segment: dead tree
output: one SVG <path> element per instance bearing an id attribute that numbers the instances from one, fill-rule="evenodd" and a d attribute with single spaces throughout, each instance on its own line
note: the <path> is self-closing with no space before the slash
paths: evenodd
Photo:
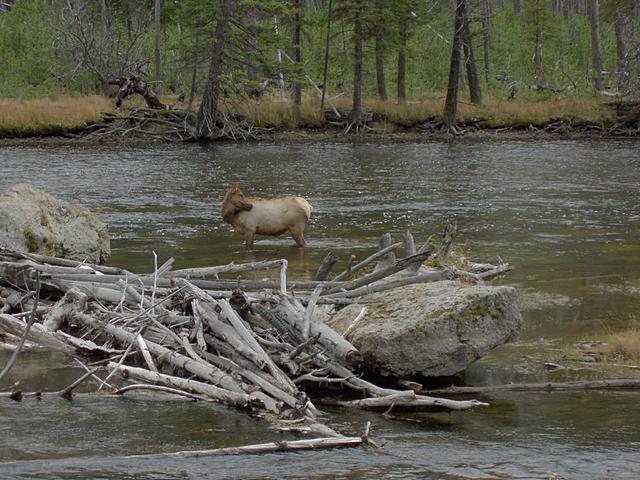
<path id="1" fill-rule="evenodd" d="M 142 95 L 146 102 L 148 107 L 152 109 L 165 109 L 166 105 L 162 104 L 147 82 L 134 75 L 129 75 L 131 76 L 110 80 L 107 83 L 111 85 L 116 85 L 120 87 L 115 98 L 116 107 L 120 108 L 125 99 L 134 93 Z"/>
<path id="2" fill-rule="evenodd" d="M 51 2 L 53 7 L 48 20 L 52 34 L 52 47 L 58 53 L 69 57 L 73 65 L 64 72 L 65 75 L 73 75 L 83 70 L 91 72 L 96 80 L 96 86 L 106 84 L 109 79 L 122 77 L 131 74 L 142 75 L 148 61 L 143 53 L 143 41 L 152 28 L 152 22 L 148 21 L 148 8 L 140 2 L 131 2 L 125 6 L 120 2 L 106 2 L 66 1 L 64 2 Z M 127 17 L 127 29 L 121 28 L 121 24 L 114 19 Z"/>

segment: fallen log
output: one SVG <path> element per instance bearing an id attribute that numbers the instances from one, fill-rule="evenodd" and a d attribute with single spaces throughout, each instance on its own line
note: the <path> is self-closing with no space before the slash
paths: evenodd
<path id="1" fill-rule="evenodd" d="M 507 391 L 520 392 L 526 392 L 539 391 L 543 392 L 566 391 L 620 390 L 633 389 L 640 389 L 640 379 L 604 379 L 602 380 L 574 381 L 560 382 L 547 382 L 511 384 L 488 386 L 453 386 L 445 388 L 428 390 L 422 390 L 422 393 L 432 395 L 454 395 L 487 394 L 498 393 Z"/>
<path id="2" fill-rule="evenodd" d="M 363 410 L 384 411 L 388 412 L 392 410 L 406 412 L 446 412 L 460 410 L 469 410 L 480 407 L 489 407 L 488 403 L 477 401 L 479 400 L 457 401 L 440 398 L 435 398 L 421 395 L 417 395 L 411 390 L 404 392 L 400 392 L 382 397 L 377 397 L 348 401 L 336 401 L 335 404 L 343 407 L 363 409 Z"/>
<path id="3" fill-rule="evenodd" d="M 109 362 L 107 368 L 110 372 L 114 372 L 118 373 L 124 377 L 130 377 L 145 381 L 154 384 L 161 385 L 199 394 L 206 397 L 231 405 L 237 406 L 243 408 L 251 408 L 252 404 L 256 405 L 256 398 L 252 398 L 250 394 L 223 389 L 207 383 L 164 374 L 145 369 L 121 365 L 114 362 Z"/>
<path id="4" fill-rule="evenodd" d="M 66 353 L 75 353 L 77 349 L 67 343 L 57 335 L 45 329 L 43 325 L 35 322 L 28 332 L 26 338 L 32 342 L 43 346 L 51 350 Z M 0 330 L 5 331 L 20 338 L 26 330 L 26 324 L 11 315 L 5 314 L 0 314 Z"/>
<path id="5" fill-rule="evenodd" d="M 368 443 L 368 437 L 332 437 L 276 442 L 270 442 L 266 443 L 208 450 L 186 451 L 156 454 L 132 455 L 123 458 L 143 458 L 147 459 L 160 458 L 173 458 L 180 459 L 230 455 L 251 454 L 256 454 L 274 452 L 298 451 L 355 447 Z"/>

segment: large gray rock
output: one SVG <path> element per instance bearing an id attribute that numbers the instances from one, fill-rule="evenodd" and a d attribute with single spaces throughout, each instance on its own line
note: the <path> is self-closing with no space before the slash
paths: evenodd
<path id="1" fill-rule="evenodd" d="M 453 375 L 463 370 L 472 362 L 480 358 L 491 349 L 515 338 L 520 330 L 522 320 L 517 304 L 517 296 L 514 288 L 503 286 L 498 287 L 482 285 L 464 286 L 452 281 L 442 281 L 433 283 L 411 285 L 367 296 L 368 300 L 375 302 L 367 306 L 367 313 L 347 337 L 363 355 L 365 369 L 371 373 L 398 378 L 417 376 L 432 377 Z M 341 310 L 325 321 L 339 333 L 343 332 L 360 311 L 361 306 L 351 305 Z"/>
<path id="2" fill-rule="evenodd" d="M 80 206 L 63 201 L 38 190 L 27 184 L 18 184 L 0 194 L 0 247 L 28 252 L 88 261 L 94 263 L 104 263 L 110 255 L 110 241 L 106 226 L 92 213 Z"/>

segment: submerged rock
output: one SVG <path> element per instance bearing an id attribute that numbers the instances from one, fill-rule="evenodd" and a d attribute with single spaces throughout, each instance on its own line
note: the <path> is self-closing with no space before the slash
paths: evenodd
<path id="1" fill-rule="evenodd" d="M 110 240 L 106 226 L 92 213 L 83 207 L 60 200 L 42 191 L 37 190 L 28 184 L 18 184 L 0 194 L 0 247 L 22 251 L 97 263 L 105 263 L 110 254 Z"/>
<path id="2" fill-rule="evenodd" d="M 453 375 L 463 370 L 471 363 L 480 358 L 491 349 L 516 338 L 521 327 L 522 319 L 517 304 L 517 292 L 513 287 L 480 285 L 464 286 L 452 280 L 412 285 L 370 295 L 366 299 L 376 303 L 368 304 L 366 316 L 354 326 L 348 338 L 363 355 L 365 368 L 370 373 L 398 378 L 417 376 L 432 377 Z M 325 321 L 341 334 L 359 313 L 361 306 L 351 305 L 341 310 Z"/>

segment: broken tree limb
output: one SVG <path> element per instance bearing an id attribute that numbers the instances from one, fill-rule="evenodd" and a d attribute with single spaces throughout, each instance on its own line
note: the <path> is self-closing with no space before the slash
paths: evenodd
<path id="1" fill-rule="evenodd" d="M 440 242 L 435 252 L 434 253 L 434 257 L 438 259 L 443 265 L 448 263 L 448 256 L 452 245 L 453 239 L 457 231 L 457 225 L 454 223 L 448 223 L 442 233 Z"/>
<path id="2" fill-rule="evenodd" d="M 155 364 L 151 355 L 144 339 L 139 333 L 136 337 L 136 341 L 138 345 L 140 351 L 147 365 L 152 372 L 157 373 L 159 372 Z"/>
<path id="3" fill-rule="evenodd" d="M 148 83 L 142 80 L 135 75 L 128 75 L 130 76 L 109 80 L 106 82 L 111 85 L 115 85 L 120 87 L 115 98 L 115 104 L 117 108 L 121 107 L 124 100 L 134 93 L 138 93 L 143 97 L 149 108 L 154 109 L 167 109 L 166 105 L 162 104 L 153 90 L 149 87 Z"/>
<path id="4" fill-rule="evenodd" d="M 83 267 L 89 267 L 93 270 L 102 273 L 112 275 L 133 275 L 132 273 L 122 268 L 100 265 L 63 258 L 48 256 L 40 254 L 21 252 L 3 248 L 0 248 L 0 257 L 7 257 L 17 259 L 28 259 L 41 264 L 46 264 L 54 266 L 70 267 L 74 268 Z"/>
<path id="5" fill-rule="evenodd" d="M 475 273 L 463 271 L 453 267 L 447 267 L 456 277 L 467 280 L 473 283 L 478 283 L 483 280 L 498 276 L 514 269 L 510 264 L 504 264 L 497 267 L 479 273 Z"/>
<path id="6" fill-rule="evenodd" d="M 73 390 L 83 383 L 87 379 L 94 375 L 96 371 L 97 371 L 101 368 L 97 367 L 86 372 L 78 379 L 63 389 L 55 393 L 63 397 L 68 399 L 72 399 L 73 395 Z"/>
<path id="7" fill-rule="evenodd" d="M 78 306 L 83 309 L 86 305 L 87 299 L 86 295 L 74 288 L 72 288 L 66 292 L 62 299 L 54 305 L 52 309 L 48 310 L 43 323 L 44 328 L 49 331 L 53 332 L 59 329 L 61 323 L 69 316 L 73 309 Z"/>
<path id="8" fill-rule="evenodd" d="M 322 261 L 315 275 L 315 281 L 322 281 L 326 280 L 335 264 L 339 261 L 339 257 L 331 252 L 329 252 Z"/>
<path id="9" fill-rule="evenodd" d="M 26 330 L 27 324 L 8 314 L 0 314 L 0 330 L 5 331 L 14 335 L 20 338 L 27 331 L 26 339 L 32 342 L 45 347 L 53 351 L 57 351 L 67 353 L 75 353 L 76 349 L 69 345 L 55 334 L 44 329 L 42 325 L 38 323 L 34 323 L 30 329 Z"/>
<path id="10" fill-rule="evenodd" d="M 243 377 L 248 381 L 258 386 L 275 399 L 278 400 L 292 408 L 296 408 L 300 407 L 298 399 L 293 396 L 282 389 L 275 385 L 275 379 L 269 377 L 265 372 L 252 370 L 248 368 L 244 368 L 227 358 L 221 356 L 213 355 L 207 352 L 198 352 L 210 362 L 216 365 L 220 368 L 228 370 L 238 375 Z"/>
<path id="11" fill-rule="evenodd" d="M 330 356 L 347 365 L 354 366 L 360 365 L 362 361 L 362 357 L 359 351 L 347 340 L 321 321 L 310 322 L 309 336 L 315 336 L 320 335 L 318 343 L 327 349 Z M 284 313 L 283 317 L 295 330 L 301 334 L 304 327 L 304 314 L 296 309 L 289 297 L 283 296 L 279 307 L 280 311 Z M 306 340 L 303 337 L 302 341 Z"/>
<path id="12" fill-rule="evenodd" d="M 378 259 L 402 246 L 403 245 L 402 241 L 388 246 L 371 255 L 362 261 L 350 268 L 348 268 L 332 280 L 336 282 L 344 280 L 348 278 L 349 276 L 367 266 Z"/>
<path id="13" fill-rule="evenodd" d="M 326 292 L 326 296 L 340 291 L 344 291 L 353 290 L 380 280 L 405 269 L 415 263 L 421 263 L 429 257 L 428 253 L 424 252 L 408 257 L 399 260 L 392 265 L 381 269 L 354 281 L 348 282 L 344 285 L 337 287 L 333 287 Z"/>
<path id="14" fill-rule="evenodd" d="M 352 290 L 342 291 L 338 291 L 326 296 L 325 298 L 337 299 L 339 298 L 350 299 L 403 286 L 419 283 L 433 282 L 454 277 L 453 273 L 449 270 L 444 269 L 413 276 L 410 276 L 382 283 L 378 283 L 373 285 L 366 285 Z"/>
<path id="15" fill-rule="evenodd" d="M 36 285 L 35 301 L 30 314 L 29 319 L 21 336 L 19 342 L 10 357 L 5 366 L 0 373 L 0 381 L 5 376 L 12 367 L 16 360 L 25 342 L 30 330 L 36 319 L 36 315 L 35 314 L 37 310 L 40 294 L 40 277 L 37 273 Z"/>
<path id="16" fill-rule="evenodd" d="M 384 255 L 380 257 L 374 269 L 374 272 L 393 266 L 396 262 L 396 258 L 395 253 L 391 249 Z M 391 245 L 391 237 L 390 233 L 386 233 L 382 235 L 379 245 L 379 250 L 384 250 Z"/>
<path id="17" fill-rule="evenodd" d="M 304 339 L 308 339 L 310 335 L 310 331 L 313 314 L 316 305 L 321 294 L 323 287 L 318 285 L 309 299 L 306 309 L 304 313 L 302 329 L 302 335 Z"/>
<path id="18" fill-rule="evenodd" d="M 363 306 L 360 312 L 348 326 L 344 331 L 341 337 L 348 338 L 349 333 L 351 333 L 355 327 L 364 317 L 366 313 L 366 308 L 367 307 Z"/>
<path id="19" fill-rule="evenodd" d="M 179 368 L 186 370 L 199 377 L 212 382 L 215 385 L 236 392 L 242 393 L 243 389 L 239 383 L 232 379 L 229 375 L 210 364 L 205 364 L 194 360 L 153 342 L 147 341 L 147 346 L 150 352 L 161 357 L 166 361 Z M 129 343 L 134 342 L 136 338 L 135 334 L 116 326 L 103 322 L 85 314 L 77 313 L 73 316 L 75 320 L 99 330 L 106 332 L 121 341 Z"/>
<path id="20" fill-rule="evenodd" d="M 194 268 L 171 271 L 164 276 L 167 278 L 172 278 L 179 277 L 187 279 L 196 278 L 204 278 L 210 276 L 216 276 L 220 274 L 231 273 L 237 273 L 253 271 L 266 270 L 277 268 L 281 268 L 284 260 L 273 260 L 269 261 L 263 261 L 250 263 L 236 264 L 231 264 L 213 267 Z"/>
<path id="21" fill-rule="evenodd" d="M 255 454 L 274 452 L 298 451 L 324 449 L 353 447 L 363 445 L 367 441 L 362 437 L 331 437 L 266 443 L 236 447 L 232 447 L 209 450 L 188 451 L 184 451 L 168 453 L 139 455 L 128 456 L 123 458 L 145 458 L 149 459 L 158 458 L 193 458 L 228 455 Z"/>
<path id="22" fill-rule="evenodd" d="M 243 340 L 263 359 L 270 373 L 284 388 L 289 390 L 289 394 L 297 392 L 297 388 L 285 373 L 276 365 L 268 354 L 264 350 L 245 326 L 237 314 L 226 300 L 222 300 L 218 303 L 222 309 L 222 312 L 233 327 L 240 335 Z"/>
<path id="23" fill-rule="evenodd" d="M 125 377 L 131 377 L 151 383 L 179 389 L 189 392 L 194 392 L 207 397 L 224 403 L 242 408 L 246 408 L 250 407 L 253 401 L 249 394 L 242 392 L 233 391 L 202 382 L 164 374 L 145 369 L 118 364 L 113 362 L 109 362 L 107 368 L 110 372 L 119 374 Z"/>
<path id="24" fill-rule="evenodd" d="M 388 411 L 392 409 L 396 411 L 413 412 L 432 412 L 445 411 L 468 410 L 480 407 L 489 407 L 488 403 L 472 400 L 460 401 L 416 395 L 412 390 L 409 390 L 382 397 L 377 397 L 348 401 L 335 401 L 336 404 L 344 407 L 378 411 Z"/>

